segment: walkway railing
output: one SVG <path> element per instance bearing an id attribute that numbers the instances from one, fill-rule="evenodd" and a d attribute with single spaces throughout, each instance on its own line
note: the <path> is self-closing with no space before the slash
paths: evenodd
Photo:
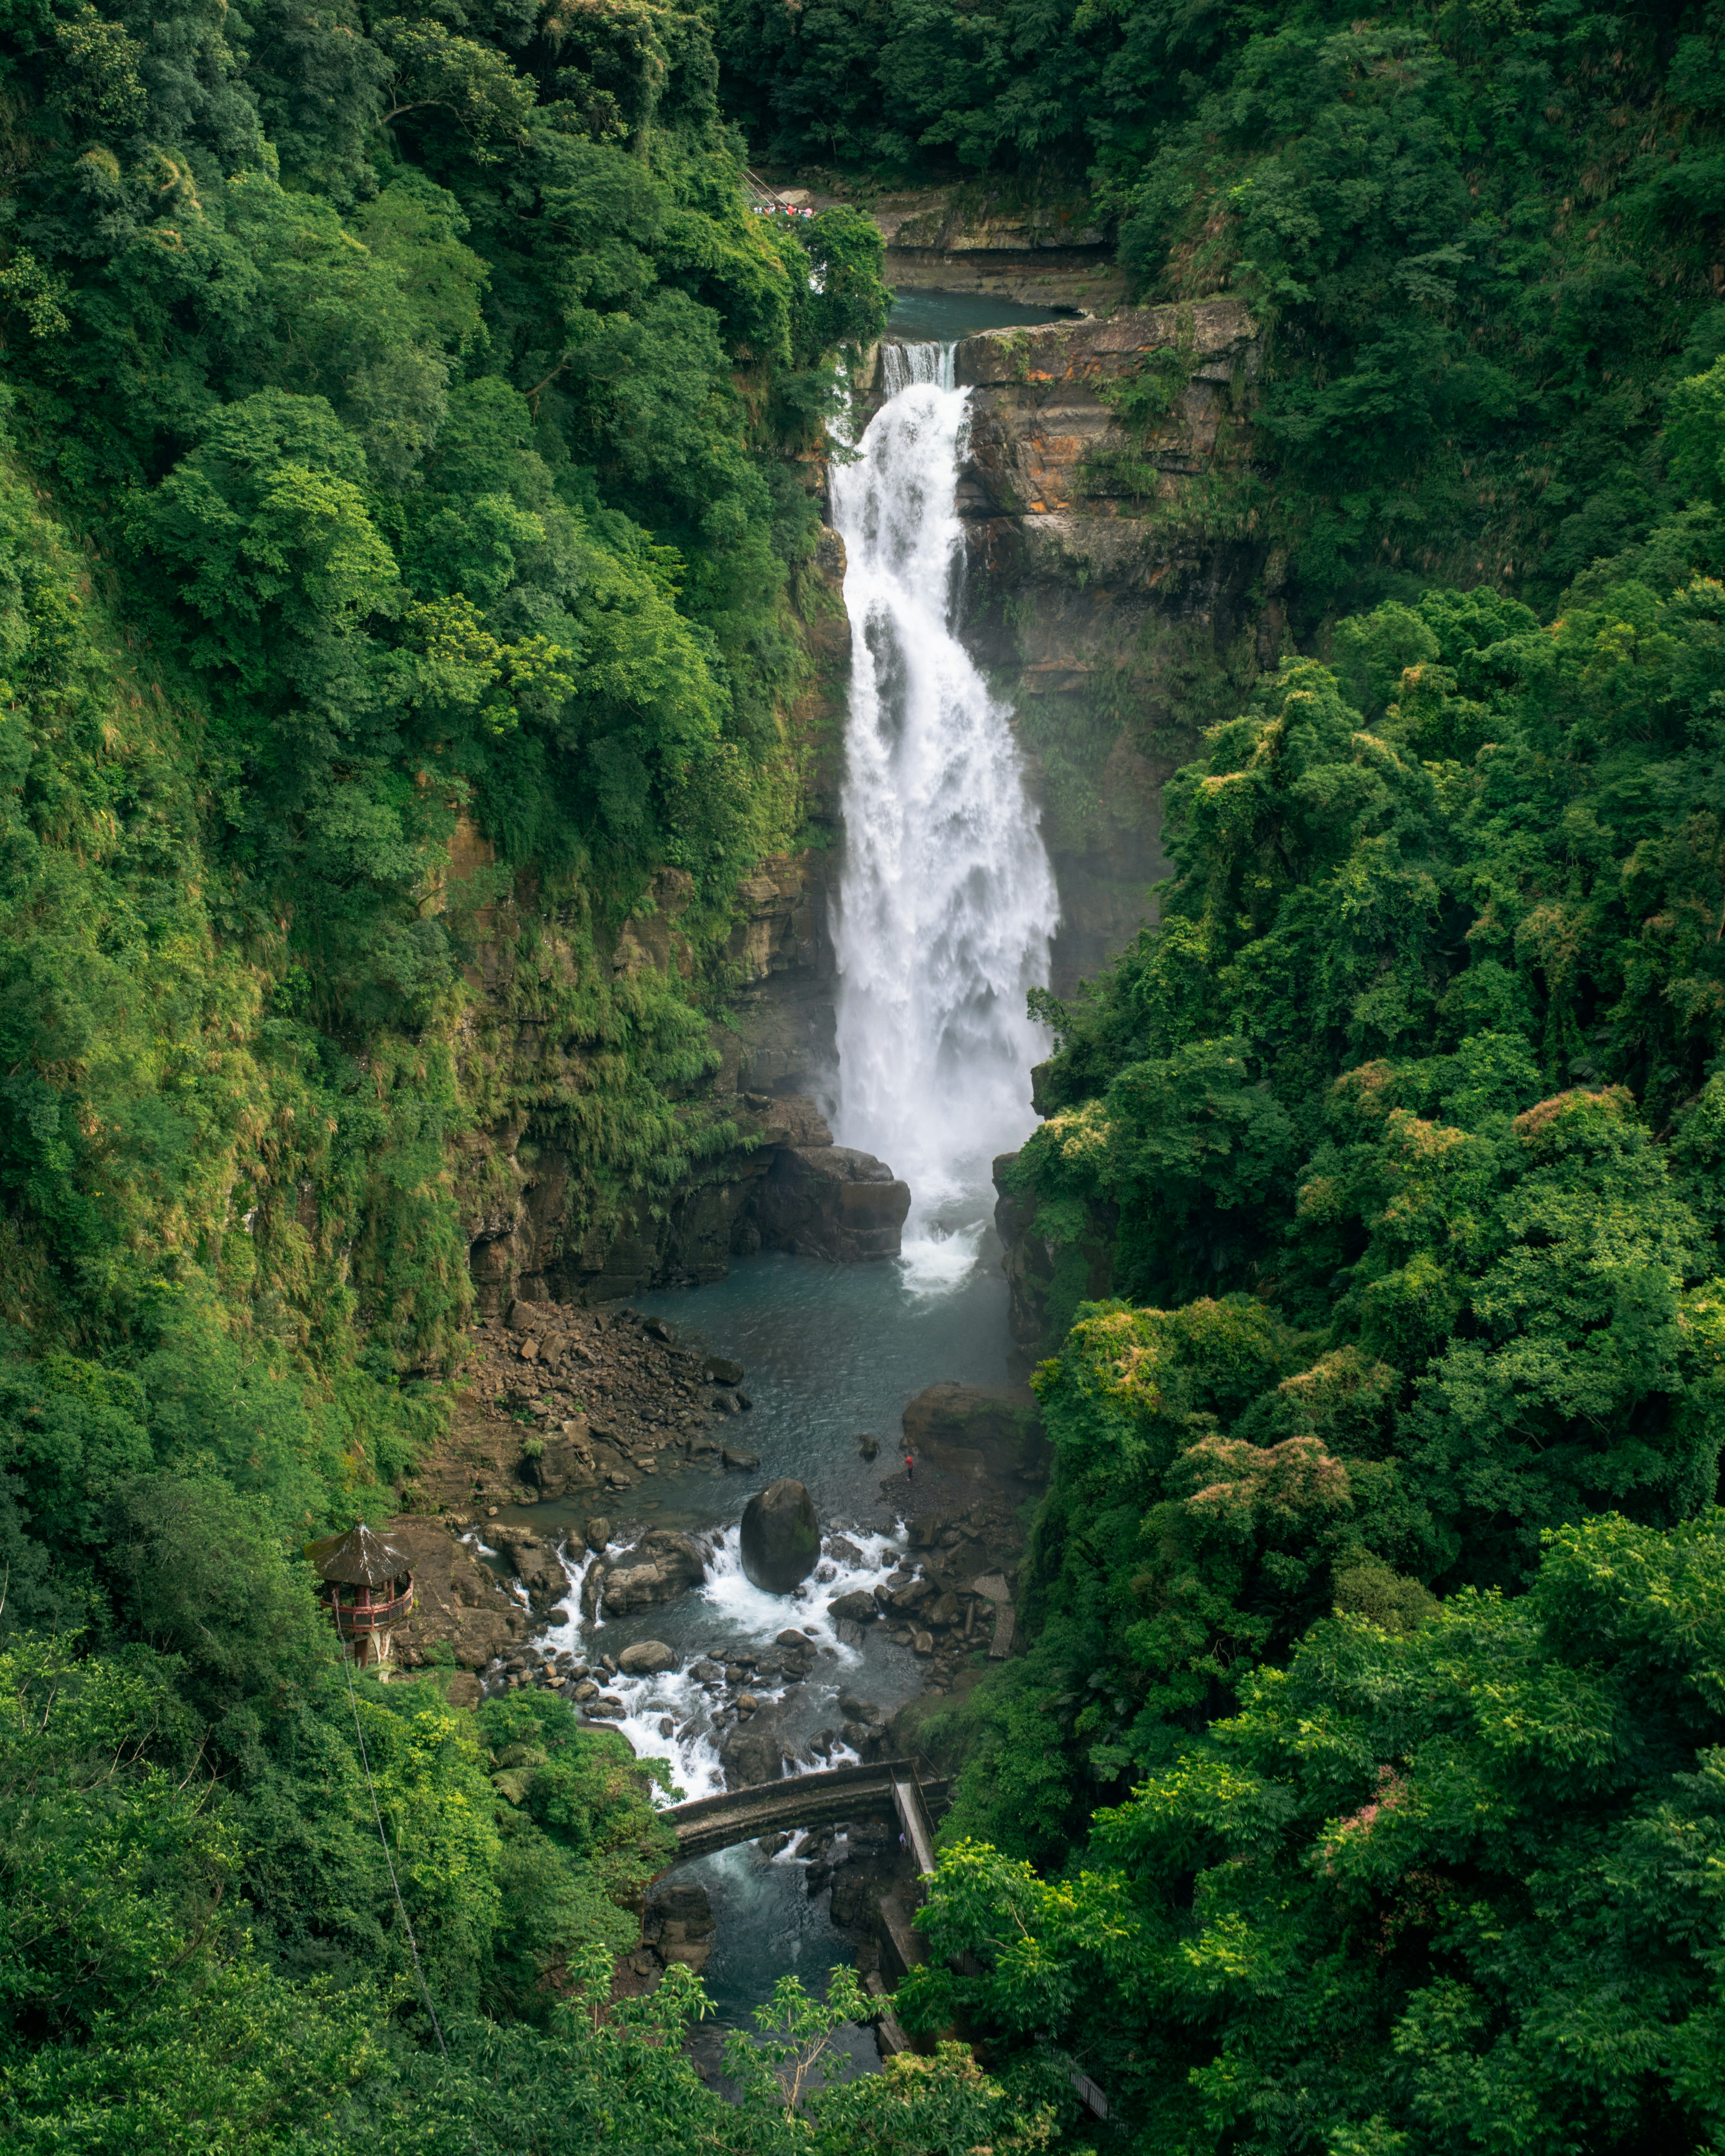
<path id="1" fill-rule="evenodd" d="M 945 1799 L 948 1784 L 908 1758 L 797 1775 L 699 1799 L 669 1809 L 661 1815 L 677 1832 L 679 1859 L 707 1854 L 776 1830 L 826 1824 L 857 1815 L 898 1815 L 901 1802 L 901 1782 L 916 1797 L 918 1811 Z M 932 1851 L 924 1868 L 932 1870 Z"/>

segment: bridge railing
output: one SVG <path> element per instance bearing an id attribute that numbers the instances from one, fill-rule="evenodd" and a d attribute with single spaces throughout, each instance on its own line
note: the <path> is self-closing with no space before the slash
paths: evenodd
<path id="1" fill-rule="evenodd" d="M 660 1815 L 677 1834 L 680 1859 L 702 1855 L 751 1839 L 773 1827 L 824 1824 L 856 1811 L 896 1815 L 895 1778 L 915 1781 L 925 1804 L 939 1804 L 948 1784 L 916 1760 L 902 1758 L 788 1777 L 687 1802 Z"/>

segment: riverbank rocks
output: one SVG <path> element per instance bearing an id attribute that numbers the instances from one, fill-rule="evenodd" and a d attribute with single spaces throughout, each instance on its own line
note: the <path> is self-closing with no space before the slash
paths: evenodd
<path id="1" fill-rule="evenodd" d="M 834 1619 L 860 1624 L 874 1621 L 878 1613 L 878 1605 L 872 1593 L 859 1589 L 834 1598 L 828 1603 L 829 1611 Z"/>
<path id="2" fill-rule="evenodd" d="M 665 1642 L 649 1640 L 635 1643 L 622 1650 L 618 1658 L 619 1670 L 625 1675 L 639 1676 L 660 1673 L 675 1668 L 676 1656 L 672 1648 Z"/>
<path id="3" fill-rule="evenodd" d="M 655 1529 L 647 1533 L 634 1548 L 611 1560 L 599 1559 L 590 1567 L 583 1582 L 582 1613 L 589 1620 L 597 1613 L 601 1593 L 608 1614 L 624 1615 L 670 1600 L 706 1576 L 706 1553 L 691 1537 L 674 1529 Z"/>
<path id="4" fill-rule="evenodd" d="M 792 1149 L 781 1152 L 761 1188 L 755 1215 L 764 1244 L 807 1257 L 853 1262 L 898 1255 L 910 1202 L 909 1187 L 875 1157 L 852 1148 L 829 1145 Z"/>
<path id="5" fill-rule="evenodd" d="M 1045 1480 L 1048 1449 L 1035 1398 L 1024 1385 L 976 1386 L 938 1382 L 915 1397 L 903 1410 L 905 1447 L 946 1475 L 978 1483 L 1004 1483 L 1010 1477 L 1028 1484 Z"/>
<path id="6" fill-rule="evenodd" d="M 795 1589 L 814 1570 L 820 1554 L 819 1530 L 809 1490 L 799 1481 L 783 1477 L 750 1500 L 743 1512 L 740 1536 L 741 1558 L 745 1574 L 754 1585 L 768 1592 L 787 1594 Z"/>
<path id="7" fill-rule="evenodd" d="M 491 1545 L 507 1558 L 536 1611 L 546 1611 L 568 1592 L 568 1578 L 555 1551 L 529 1527 L 506 1526 L 490 1529 Z M 574 1563 L 585 1554 L 578 1537 L 572 1538 L 568 1553 Z"/>
<path id="8" fill-rule="evenodd" d="M 706 1888 L 691 1882 L 675 1881 L 657 1886 L 650 1892 L 644 1912 L 642 1937 L 664 1964 L 679 1961 L 698 1974 L 712 1951 L 712 1940 L 716 1927 Z"/>
<path id="9" fill-rule="evenodd" d="M 573 1497 L 580 1503 L 604 1502 L 598 1490 L 631 1487 L 637 1472 L 653 1472 L 667 1448 L 687 1449 L 715 1413 L 706 1353 L 678 1345 L 675 1329 L 655 1317 L 624 1310 L 596 1313 L 517 1296 L 505 1319 L 488 1318 L 475 1327 L 470 1361 L 455 1381 L 452 1430 L 415 1467 L 415 1501 L 460 1524 L 502 1506 Z M 742 1395 L 726 1394 L 726 1413 L 741 1412 Z"/>
<path id="10" fill-rule="evenodd" d="M 749 1788 L 779 1779 L 788 1755 L 777 1717 L 770 1710 L 762 1710 L 734 1726 L 726 1735 L 720 1749 L 720 1762 L 727 1789 Z"/>
<path id="11" fill-rule="evenodd" d="M 528 1615 L 469 1545 L 456 1538 L 442 1521 L 403 1514 L 388 1522 L 388 1537 L 409 1557 L 418 1593 L 415 1609 L 408 1622 L 395 1630 L 396 1659 L 407 1669 L 423 1666 L 428 1650 L 447 1645 L 461 1674 L 449 1681 L 450 1699 L 459 1706 L 475 1703 L 479 1688 L 472 1673 L 511 1647 L 529 1624 Z"/>

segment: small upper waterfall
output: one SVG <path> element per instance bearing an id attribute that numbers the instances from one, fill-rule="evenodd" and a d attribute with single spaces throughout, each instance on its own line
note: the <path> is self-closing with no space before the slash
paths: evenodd
<path id="1" fill-rule="evenodd" d="M 1021 1142 L 1033 1124 L 1029 1071 L 1047 1045 L 1025 1010 L 1028 988 L 1045 983 L 1058 897 L 1009 718 L 952 631 L 961 551 L 955 495 L 970 393 L 952 386 L 952 346 L 922 343 L 882 347 L 889 400 L 865 429 L 856 460 L 832 469 L 833 518 L 848 550 L 845 592 L 855 651 L 842 803 L 847 842 L 835 924 L 839 968 L 839 1137 L 890 1162 L 913 1193 L 904 1244 L 907 1283 L 932 1292 L 969 1273 L 991 1209 L 990 1161 Z"/>

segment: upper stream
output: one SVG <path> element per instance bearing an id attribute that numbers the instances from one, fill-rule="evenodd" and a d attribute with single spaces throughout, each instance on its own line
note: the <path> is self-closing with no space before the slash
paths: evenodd
<path id="1" fill-rule="evenodd" d="M 830 1598 L 889 1575 L 905 1552 L 905 1505 L 882 1492 L 901 1465 L 901 1414 L 912 1397 L 937 1380 L 995 1384 L 1006 1374 L 1006 1293 L 992 1229 L 991 1160 L 1032 1127 L 1029 1070 L 1046 1046 L 1025 1013 L 1025 990 L 1045 979 L 1057 898 L 1006 711 L 959 644 L 950 626 L 961 558 L 954 497 L 969 394 L 952 386 L 952 344 L 925 341 L 886 346 L 888 400 L 832 479 L 834 521 L 846 541 L 854 657 L 844 795 L 846 844 L 835 937 L 839 957 L 838 1137 L 888 1160 L 913 1193 L 903 1257 L 897 1262 L 834 1266 L 773 1254 L 738 1261 L 721 1284 L 637 1297 L 633 1307 L 673 1320 L 681 1342 L 741 1361 L 752 1404 L 732 1440 L 760 1456 L 757 1472 L 718 1476 L 667 1451 L 654 1476 L 609 1501 L 595 1491 L 533 1508 L 532 1525 L 552 1539 L 608 1512 L 614 1552 L 649 1527 L 681 1527 L 714 1543 L 707 1578 L 676 1600 L 628 1616 L 581 1616 L 582 1563 L 572 1564 L 568 1618 L 538 1637 L 589 1662 L 650 1637 L 676 1650 L 675 1673 L 606 1682 L 627 1710 L 616 1724 L 640 1755 L 669 1759 L 681 1794 L 695 1798 L 722 1786 L 712 1696 L 691 1668 L 706 1659 L 761 1658 L 758 1697 L 780 1702 L 783 1736 L 807 1768 L 855 1757 L 838 1733 L 859 1699 L 888 1712 L 923 1688 L 928 1671 L 880 1625 L 841 1639 L 826 1607 Z M 769 1861 L 748 1847 L 694 1863 L 720 1922 L 706 1978 L 723 2025 L 741 2025 L 788 1968 L 818 1991 L 829 1967 L 852 1958 L 789 1853 Z M 823 1529 L 824 1562 L 795 1596 L 771 1596 L 750 1585 L 737 1559 L 737 1522 L 748 1495 L 781 1475 L 808 1485 Z M 892 330 L 922 338 L 1050 317 L 1045 311 L 936 293 L 905 300 Z M 788 1627 L 803 1631 L 815 1654 L 808 1679 L 787 1685 L 775 1670 L 774 1640 Z M 859 2066 L 875 2063 L 872 2038 L 855 2030 L 848 2046 Z M 872 1462 L 859 1449 L 865 1432 L 879 1440 Z"/>

